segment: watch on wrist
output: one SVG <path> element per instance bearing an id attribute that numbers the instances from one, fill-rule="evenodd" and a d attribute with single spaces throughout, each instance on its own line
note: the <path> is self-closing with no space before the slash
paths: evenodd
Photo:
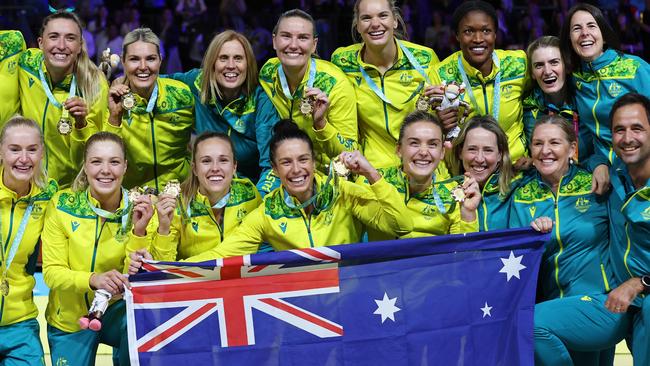
<path id="1" fill-rule="evenodd" d="M 650 294 L 650 275 L 643 275 L 645 276 L 641 276 L 641 282 L 644 288 L 643 294 Z"/>

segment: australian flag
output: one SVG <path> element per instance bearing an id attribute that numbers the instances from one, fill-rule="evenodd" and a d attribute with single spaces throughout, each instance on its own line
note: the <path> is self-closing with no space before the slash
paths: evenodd
<path id="1" fill-rule="evenodd" d="M 132 365 L 248 365 L 533 365 L 533 315 L 537 275 L 543 244 L 547 237 L 526 228 L 504 231 L 366 243 L 258 254 L 193 264 L 170 262 L 151 262 L 144 265 L 145 272 L 129 277 L 133 288 L 126 293 L 129 343 Z"/>

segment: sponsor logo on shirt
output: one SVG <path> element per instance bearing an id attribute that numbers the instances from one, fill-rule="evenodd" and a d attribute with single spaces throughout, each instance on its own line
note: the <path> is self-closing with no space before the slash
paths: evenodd
<path id="1" fill-rule="evenodd" d="M 74 232 L 79 228 L 80 224 L 80 223 L 76 221 L 72 221 L 71 224 L 72 232 Z"/>
<path id="2" fill-rule="evenodd" d="M 191 223 L 192 227 L 195 232 L 198 232 L 198 222 L 195 221 Z"/>
<path id="3" fill-rule="evenodd" d="M 533 218 L 535 217 L 536 207 L 534 206 L 530 206 L 529 209 L 529 211 L 532 219 Z"/>
<path id="4" fill-rule="evenodd" d="M 286 232 L 287 227 L 287 223 L 286 222 L 282 222 L 284 223 L 279 224 L 280 229 L 281 229 L 283 234 L 287 233 Z"/>

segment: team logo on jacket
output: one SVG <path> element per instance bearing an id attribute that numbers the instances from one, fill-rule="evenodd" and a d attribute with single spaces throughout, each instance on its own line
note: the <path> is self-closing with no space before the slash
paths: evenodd
<path id="1" fill-rule="evenodd" d="M 72 232 L 74 232 L 79 228 L 80 224 L 80 223 L 76 221 L 72 221 L 71 224 Z"/>
<path id="2" fill-rule="evenodd" d="M 533 218 L 535 217 L 536 207 L 534 206 L 530 206 L 529 209 L 529 211 L 532 219 Z"/>
<path id="3" fill-rule="evenodd" d="M 35 81 L 33 80 L 35 79 L 29 78 L 29 82 L 28 83 L 30 88 L 31 88 Z"/>
<path id="4" fill-rule="evenodd" d="M 41 205 L 35 204 L 33 207 L 31 214 L 31 217 L 36 220 L 40 219 L 40 218 L 43 214 L 44 211 Z"/>
<path id="5" fill-rule="evenodd" d="M 582 84 L 582 82 L 578 81 L 576 83 L 576 88 L 577 90 L 581 90 Z"/>
<path id="6" fill-rule="evenodd" d="M 650 207 L 647 207 L 646 209 L 641 212 L 641 217 L 642 215 L 643 219 L 647 221 L 650 220 Z"/>
<path id="7" fill-rule="evenodd" d="M 506 98 L 510 98 L 512 94 L 512 85 L 505 85 L 501 86 L 501 92 L 503 97 Z"/>
<path id="8" fill-rule="evenodd" d="M 244 219 L 247 213 L 246 209 L 242 208 L 240 208 L 237 212 L 237 219 L 240 223 Z"/>
<path id="9" fill-rule="evenodd" d="M 355 79 L 358 87 L 361 83 L 362 77 L 358 76 L 355 77 Z"/>
<path id="10" fill-rule="evenodd" d="M 325 215 L 325 217 L 324 221 L 325 225 L 329 225 L 332 223 L 333 219 L 333 214 L 332 210 L 328 210 Z"/>
<path id="11" fill-rule="evenodd" d="M 581 197 L 576 200 L 575 207 L 576 210 L 581 213 L 584 213 L 589 209 L 591 205 L 589 199 L 582 197 Z"/>
<path id="12" fill-rule="evenodd" d="M 59 357 L 56 362 L 56 366 L 69 366 L 69 364 L 66 358 L 62 357 Z"/>
<path id="13" fill-rule="evenodd" d="M 191 223 L 192 227 L 195 232 L 198 232 L 198 223 L 195 221 Z"/>
<path id="14" fill-rule="evenodd" d="M 287 223 L 286 222 L 282 222 L 284 223 L 279 224 L 279 226 L 283 234 L 287 233 L 286 232 L 287 227 Z"/>
<path id="15" fill-rule="evenodd" d="M 407 86 L 412 82 L 413 78 L 414 77 L 407 72 L 402 72 L 400 76 L 400 84 L 404 85 L 402 86 Z"/>
<path id="16" fill-rule="evenodd" d="M 612 97 L 616 97 L 620 95 L 623 89 L 620 84 L 616 83 L 617 82 L 612 82 L 608 88 L 608 92 Z"/>
<path id="17" fill-rule="evenodd" d="M 8 63 L 7 69 L 8 73 L 13 75 L 14 74 L 16 73 L 17 67 L 17 63 L 16 61 L 12 61 Z"/>

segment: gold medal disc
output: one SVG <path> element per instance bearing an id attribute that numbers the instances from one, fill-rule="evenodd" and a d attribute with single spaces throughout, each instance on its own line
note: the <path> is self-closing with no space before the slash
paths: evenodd
<path id="1" fill-rule="evenodd" d="M 136 103 L 135 96 L 130 92 L 122 96 L 121 102 L 122 106 L 125 110 L 129 111 L 134 108 L 134 107 Z"/>
<path id="2" fill-rule="evenodd" d="M 425 112 L 429 111 L 430 107 L 429 97 L 422 95 L 421 94 L 416 103 L 416 109 L 420 111 Z"/>
<path id="3" fill-rule="evenodd" d="M 455 201 L 460 202 L 462 203 L 465 199 L 466 196 L 464 191 L 461 185 L 457 185 L 452 191 L 451 193 Z"/>
<path id="4" fill-rule="evenodd" d="M 72 130 L 72 126 L 69 120 L 65 119 L 61 119 L 57 124 L 57 128 L 58 132 L 62 135 L 66 135 L 70 134 Z"/>
<path id="5" fill-rule="evenodd" d="M 300 110 L 303 115 L 308 116 L 312 114 L 313 112 L 313 102 L 314 102 L 312 98 L 303 98 L 301 101 L 300 106 Z"/>

